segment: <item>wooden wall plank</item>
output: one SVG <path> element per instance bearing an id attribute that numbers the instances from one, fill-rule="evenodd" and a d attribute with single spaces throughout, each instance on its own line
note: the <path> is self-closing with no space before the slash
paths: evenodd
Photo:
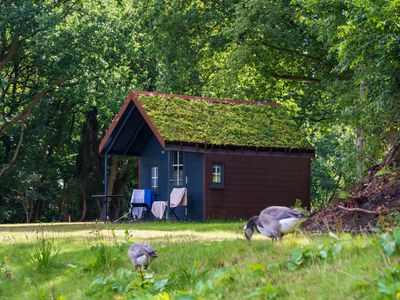
<path id="1" fill-rule="evenodd" d="M 310 207 L 310 158 L 300 157 L 281 157 L 255 156 L 232 154 L 222 154 L 210 153 L 205 155 L 205 214 L 207 219 L 244 219 L 257 214 L 266 207 L 273 205 L 281 205 L 290 206 L 294 205 L 296 199 L 300 199 L 305 207 Z M 224 188 L 220 189 L 216 189 L 211 186 L 211 167 L 213 163 L 223 163 L 225 171 L 225 181 Z"/>

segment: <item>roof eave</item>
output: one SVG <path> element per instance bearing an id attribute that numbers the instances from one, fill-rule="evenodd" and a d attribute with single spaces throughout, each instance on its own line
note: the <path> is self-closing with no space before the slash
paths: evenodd
<path id="1" fill-rule="evenodd" d="M 235 145 L 219 145 L 204 143 L 200 143 L 177 141 L 166 141 L 165 149 L 170 150 L 177 150 L 197 152 L 231 152 L 242 153 L 247 152 L 263 154 L 274 154 L 278 153 L 286 155 L 298 155 L 313 158 L 315 157 L 315 150 L 311 148 L 301 148 L 279 147 L 259 147 L 255 146 Z"/>

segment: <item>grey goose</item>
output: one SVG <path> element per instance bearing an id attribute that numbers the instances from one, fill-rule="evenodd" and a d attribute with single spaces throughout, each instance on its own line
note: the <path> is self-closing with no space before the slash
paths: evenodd
<path id="1" fill-rule="evenodd" d="M 255 230 L 265 236 L 272 238 L 273 240 L 277 239 L 280 240 L 284 234 L 292 232 L 301 221 L 304 220 L 305 216 L 302 212 L 296 209 L 291 208 L 283 206 L 270 206 L 263 210 L 258 216 L 254 216 L 249 219 L 243 230 L 246 239 L 250 242 L 252 237 Z"/>
<path id="2" fill-rule="evenodd" d="M 154 258 L 157 258 L 156 251 L 148 244 L 144 244 L 146 243 L 140 244 L 136 243 L 131 245 L 128 250 L 128 255 L 131 260 L 132 264 L 134 265 L 136 270 L 139 269 L 141 270 L 142 268 L 147 269 L 148 266 Z"/>

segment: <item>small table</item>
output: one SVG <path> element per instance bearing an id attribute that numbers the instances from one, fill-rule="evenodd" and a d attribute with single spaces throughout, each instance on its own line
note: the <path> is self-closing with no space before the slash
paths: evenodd
<path id="1" fill-rule="evenodd" d="M 91 198 L 95 198 L 97 202 L 98 207 L 101 214 L 102 215 L 103 215 L 103 211 L 102 211 L 99 199 L 105 199 L 103 200 L 104 216 L 104 223 L 106 223 L 108 218 L 107 205 L 112 203 L 111 199 L 116 198 L 125 198 L 125 195 L 119 194 L 111 195 L 107 195 L 97 194 L 95 195 L 91 195 Z"/>

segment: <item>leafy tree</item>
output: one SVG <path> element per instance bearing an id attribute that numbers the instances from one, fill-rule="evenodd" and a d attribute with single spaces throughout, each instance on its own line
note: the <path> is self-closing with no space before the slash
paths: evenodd
<path id="1" fill-rule="evenodd" d="M 336 60 L 335 69 L 342 73 L 350 74 L 351 78 L 347 82 L 347 87 L 342 87 L 337 98 L 341 108 L 341 120 L 365 133 L 366 144 L 363 157 L 377 161 L 398 136 L 400 115 L 399 114 L 399 61 L 398 57 L 399 49 L 398 37 L 399 33 L 399 3 L 395 1 L 316 1 L 296 1 L 300 8 L 299 13 L 300 17 L 316 34 L 319 40 L 328 46 L 328 56 Z"/>
<path id="2" fill-rule="evenodd" d="M 72 186 L 85 192 L 78 197 L 80 202 L 96 189 L 96 184 L 90 189 L 82 188 L 82 183 L 96 178 L 87 173 L 85 178 L 75 170 L 79 144 L 85 143 L 80 133 L 88 112 L 95 107 L 105 118 L 101 120 L 108 124 L 121 103 L 109 101 L 113 99 L 122 99 L 131 81 L 126 59 L 130 57 L 135 48 L 131 47 L 133 41 L 125 38 L 133 31 L 124 23 L 128 13 L 118 1 L 101 2 L 97 1 L 74 2 L 56 1 L 42 1 L 38 2 L 22 1 L 7 1 L 2 3 L 1 16 L 2 28 L 1 68 L 0 139 L 2 144 L 1 157 L 3 164 L 0 178 L 5 197 L 17 200 L 17 194 L 30 195 L 25 192 L 33 190 L 38 196 L 33 201 L 33 211 L 28 220 L 36 220 L 46 211 L 53 210 L 56 216 L 58 202 L 60 214 L 69 195 L 78 192 L 68 192 L 70 181 Z M 101 133 L 94 131 L 91 140 L 96 151 Z M 97 166 L 92 168 L 100 168 L 100 159 L 94 160 L 90 158 L 86 164 Z M 34 176 L 37 180 L 24 179 L 25 174 L 29 177 Z M 14 47 L 13 40 L 18 40 Z M 85 212 L 80 217 L 85 218 Z"/>

